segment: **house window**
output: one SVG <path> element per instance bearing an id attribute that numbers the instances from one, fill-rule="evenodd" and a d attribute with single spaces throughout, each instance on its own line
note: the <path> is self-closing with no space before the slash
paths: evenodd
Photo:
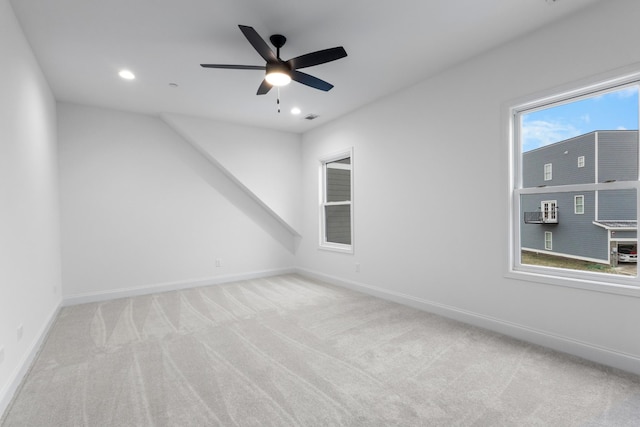
<path id="1" fill-rule="evenodd" d="M 344 252 L 353 252 L 353 199 L 352 195 L 353 183 L 353 154 L 351 149 L 343 152 L 321 159 L 322 179 L 321 209 L 320 216 L 321 227 L 320 248 Z"/>
<path id="2" fill-rule="evenodd" d="M 558 221 L 557 200 L 550 200 L 548 201 L 543 201 L 541 204 L 542 220 L 546 223 L 557 223 Z"/>
<path id="3" fill-rule="evenodd" d="M 578 195 L 574 196 L 574 213 L 577 214 L 584 214 L 584 195 Z"/>
<path id="4" fill-rule="evenodd" d="M 635 265 L 630 266 L 633 273 L 627 275 L 616 268 L 611 243 L 623 239 L 633 241 L 637 239 L 640 181 L 640 146 L 638 133 L 640 69 L 627 75 L 605 80 L 594 80 L 584 87 L 571 87 L 562 92 L 551 91 L 504 109 L 509 116 L 511 152 L 510 229 L 511 244 L 507 266 L 507 276 L 557 285 L 640 296 L 640 279 Z M 567 215 L 573 203 L 574 215 Z M 566 155 L 578 152 L 583 155 Z"/>

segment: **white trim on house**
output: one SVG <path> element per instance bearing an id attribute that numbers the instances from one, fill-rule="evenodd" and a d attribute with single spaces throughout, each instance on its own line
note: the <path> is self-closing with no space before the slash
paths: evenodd
<path id="1" fill-rule="evenodd" d="M 637 231 L 637 225 L 635 226 L 623 227 L 609 226 L 598 221 L 593 221 L 592 223 L 597 226 L 603 228 L 607 230 L 622 231 Z"/>

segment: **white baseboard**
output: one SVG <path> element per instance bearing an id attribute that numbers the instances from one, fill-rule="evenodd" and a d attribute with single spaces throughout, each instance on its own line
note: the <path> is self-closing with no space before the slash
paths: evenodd
<path id="1" fill-rule="evenodd" d="M 25 355 L 17 366 L 4 387 L 0 391 L 0 420 L 1 422 L 5 412 L 11 404 L 13 398 L 21 385 L 23 379 L 31 367 L 43 344 L 53 323 L 54 323 L 61 308 L 61 304 L 58 304 L 49 317 L 46 323 L 41 329 L 27 351 Z"/>
<path id="2" fill-rule="evenodd" d="M 333 276 L 302 268 L 297 268 L 296 272 L 300 275 L 371 295 L 466 323 L 528 342 L 582 358 L 594 362 L 640 375 L 640 357 L 567 337 L 539 330 L 522 325 L 438 303 L 377 287 Z"/>
<path id="3" fill-rule="evenodd" d="M 225 275 L 182 281 L 161 283 L 106 291 L 88 293 L 64 296 L 63 301 L 63 306 L 68 306 L 93 302 L 98 302 L 116 299 L 150 294 L 155 293 L 172 291 L 220 284 L 238 281 L 254 279 L 292 273 L 296 271 L 294 268 L 285 268 L 281 269 L 265 270 L 246 273 Z"/>

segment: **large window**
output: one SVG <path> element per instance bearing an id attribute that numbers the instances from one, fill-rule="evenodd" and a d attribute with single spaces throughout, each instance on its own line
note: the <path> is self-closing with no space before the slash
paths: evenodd
<path id="1" fill-rule="evenodd" d="M 618 244 L 637 244 L 640 180 L 640 154 L 638 133 L 640 73 L 630 73 L 625 76 L 612 78 L 562 92 L 547 93 L 509 108 L 512 150 L 511 225 L 511 250 L 509 256 L 509 275 L 549 283 L 629 294 L 640 295 L 640 283 L 635 262 L 628 262 L 618 254 Z"/>
<path id="2" fill-rule="evenodd" d="M 320 247 L 345 252 L 353 252 L 353 209 L 352 198 L 353 176 L 352 149 L 330 156 L 321 160 L 322 175 L 321 222 L 321 230 Z"/>

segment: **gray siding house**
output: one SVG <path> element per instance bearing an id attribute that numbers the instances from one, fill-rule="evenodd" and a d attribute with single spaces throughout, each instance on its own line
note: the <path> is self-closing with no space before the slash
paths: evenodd
<path id="1" fill-rule="evenodd" d="M 602 190 L 595 191 L 546 193 L 537 195 L 526 195 L 521 197 L 521 246 L 523 250 L 550 253 L 567 257 L 603 263 L 612 263 L 617 260 L 612 256 L 621 244 L 637 244 L 636 190 Z M 545 187 L 575 184 L 638 180 L 638 131 L 607 131 L 592 132 L 523 153 L 522 163 L 523 173 L 523 188 Z"/>

